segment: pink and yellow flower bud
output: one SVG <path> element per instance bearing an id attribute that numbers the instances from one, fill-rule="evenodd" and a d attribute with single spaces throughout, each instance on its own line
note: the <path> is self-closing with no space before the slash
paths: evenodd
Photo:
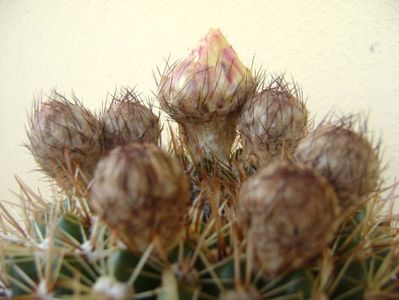
<path id="1" fill-rule="evenodd" d="M 193 49 L 187 58 L 177 63 L 167 70 L 160 80 L 159 89 L 159 99 L 162 107 L 172 118 L 178 122 L 189 151 L 195 156 L 200 153 L 205 153 L 214 155 L 220 159 L 225 159 L 235 138 L 236 125 L 238 112 L 246 101 L 255 92 L 256 82 L 250 70 L 240 61 L 235 52 L 219 29 L 211 29 L 205 37 L 201 39 L 197 47 Z"/>

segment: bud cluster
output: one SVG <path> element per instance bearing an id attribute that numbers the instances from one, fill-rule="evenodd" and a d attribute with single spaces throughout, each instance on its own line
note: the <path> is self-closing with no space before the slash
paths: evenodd
<path id="1" fill-rule="evenodd" d="M 246 251 L 245 263 L 256 265 L 260 274 L 268 280 L 305 266 L 332 244 L 342 223 L 342 215 L 360 208 L 378 188 L 380 172 L 378 149 L 368 140 L 366 129 L 356 130 L 353 117 L 334 122 L 324 122 L 312 130 L 309 125 L 309 114 L 297 85 L 289 83 L 281 76 L 272 77 L 271 83 L 260 83 L 264 76 L 254 75 L 238 58 L 236 53 L 219 29 L 211 29 L 186 58 L 168 67 L 159 80 L 157 94 L 161 108 L 178 124 L 180 134 L 172 137 L 171 154 L 158 147 L 161 133 L 160 118 L 131 91 L 126 89 L 113 97 L 111 103 L 97 117 L 76 100 L 72 102 L 55 93 L 36 107 L 31 121 L 28 147 L 43 171 L 55 180 L 69 195 L 77 188 L 80 195 L 87 195 L 89 207 L 131 251 L 148 255 L 155 247 L 160 255 L 153 261 L 163 261 L 180 281 L 192 286 L 200 285 L 202 280 L 211 273 L 220 272 L 215 268 L 209 273 L 196 270 L 196 259 L 204 259 L 206 265 L 234 253 L 234 267 L 241 267 L 241 254 Z M 116 293 L 120 299 L 130 298 L 134 290 L 105 276 L 95 284 L 94 294 L 110 297 Z M 221 290 L 222 299 L 258 299 L 262 298 L 250 281 L 251 271 L 247 265 L 246 283 L 239 289 Z M 168 264 L 168 250 L 178 244 L 180 261 L 176 264 Z M 193 259 L 185 260 L 185 247 L 197 242 L 192 250 Z M 234 141 L 239 147 L 236 161 L 231 160 Z M 175 141 L 181 141 L 184 150 L 177 149 Z M 180 163 L 174 158 L 176 153 L 181 159 Z M 234 275 L 240 277 L 239 268 Z"/>
<path id="2" fill-rule="evenodd" d="M 126 89 L 121 94 L 120 98 L 115 97 L 107 110 L 98 117 L 82 105 L 77 99 L 71 101 L 54 91 L 46 100 L 40 102 L 35 106 L 30 124 L 28 148 L 43 172 L 55 180 L 62 189 L 68 193 L 79 188 L 78 193 L 83 192 L 92 178 L 97 164 L 103 155 L 118 145 L 136 142 L 157 143 L 160 135 L 160 127 L 158 117 L 148 108 L 141 103 L 131 90 Z"/>

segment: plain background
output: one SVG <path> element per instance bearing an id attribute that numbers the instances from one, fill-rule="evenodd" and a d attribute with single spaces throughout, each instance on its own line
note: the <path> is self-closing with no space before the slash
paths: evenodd
<path id="1" fill-rule="evenodd" d="M 273 73 L 284 73 L 299 83 L 307 100 L 308 107 L 317 124 L 331 109 L 342 114 L 361 112 L 368 115 L 370 134 L 382 140 L 384 163 L 390 163 L 390 168 L 383 174 L 386 184 L 391 184 L 399 172 L 399 1 L 365 0 L 339 1 L 165 1 L 156 0 L 136 1 L 34 1 L 0 0 L 0 200 L 12 200 L 17 198 L 11 191 L 19 192 L 14 175 L 18 176 L 34 189 L 39 188 L 44 195 L 48 195 L 49 190 L 40 173 L 31 171 L 35 168 L 34 161 L 22 144 L 27 141 L 25 129 L 33 101 L 54 88 L 69 97 L 73 91 L 90 109 L 99 111 L 108 93 L 122 86 L 136 87 L 143 96 L 150 96 L 156 88 L 152 73 L 158 67 L 164 67 L 164 59 L 170 55 L 172 60 L 184 57 L 210 27 L 219 27 L 233 46 L 242 61 L 249 65 L 254 57 L 254 68 L 262 67 Z"/>

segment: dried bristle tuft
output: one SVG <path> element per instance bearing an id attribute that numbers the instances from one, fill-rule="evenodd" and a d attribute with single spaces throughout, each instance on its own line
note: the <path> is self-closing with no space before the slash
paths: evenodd
<path id="1" fill-rule="evenodd" d="M 176 241 L 184 226 L 189 200 L 187 178 L 177 162 L 171 158 L 161 149 L 152 144 L 129 144 L 123 146 L 119 146 L 111 151 L 106 157 L 102 158 L 97 167 L 93 182 L 91 204 L 94 210 L 116 233 L 121 240 L 127 244 L 130 249 L 142 251 L 152 242 L 154 237 L 158 236 L 162 245 L 167 247 Z"/>
<path id="2" fill-rule="evenodd" d="M 360 205 L 359 201 L 365 200 L 364 198 L 377 189 L 379 182 L 380 168 L 378 150 L 372 146 L 366 135 L 366 130 L 367 126 L 363 124 L 360 129 L 356 130 L 355 125 L 360 122 L 355 117 L 351 116 L 336 122 L 326 123 L 321 125 L 299 143 L 294 155 L 295 159 L 313 168 L 323 176 L 327 178 L 333 186 L 343 207 L 348 207 L 352 205 Z"/>
<path id="3" fill-rule="evenodd" d="M 130 143 L 152 143 L 157 144 L 159 139 L 161 130 L 160 128 L 159 117 L 154 114 L 150 108 L 146 107 L 143 103 L 133 91 L 128 89 L 124 89 L 119 96 L 114 96 L 108 108 L 102 115 L 102 120 L 104 128 L 103 133 L 104 143 L 106 152 L 119 145 L 122 145 Z"/>
<path id="4" fill-rule="evenodd" d="M 211 154 L 222 160 L 228 156 L 236 135 L 236 128 L 238 112 L 249 97 L 253 95 L 256 89 L 257 81 L 250 69 L 244 66 L 220 30 L 212 28 L 185 59 L 167 67 L 160 79 L 158 86 L 158 98 L 162 108 L 173 119 L 178 122 L 184 143 L 195 158 L 204 154 Z"/>
<path id="5" fill-rule="evenodd" d="M 68 100 L 63 96 L 54 91 L 46 101 L 40 102 L 35 105 L 28 134 L 29 138 L 28 148 L 43 171 L 49 176 L 56 180 L 59 185 L 66 190 L 70 191 L 76 186 L 72 179 L 77 169 L 81 172 L 87 180 L 91 179 L 96 165 L 102 153 L 101 134 L 101 125 L 94 115 L 86 109 L 76 99 L 72 102 Z"/>
<path id="6" fill-rule="evenodd" d="M 260 166 L 267 164 L 270 160 L 281 155 L 283 150 L 287 155 L 292 155 L 300 139 L 304 137 L 307 133 L 308 127 L 308 113 L 299 88 L 294 84 L 290 84 L 286 82 L 283 76 L 279 76 L 272 79 L 271 83 L 254 97 L 248 100 L 244 106 L 241 112 L 238 124 L 238 128 L 243 146 L 243 158 L 250 163 Z"/>
<path id="7" fill-rule="evenodd" d="M 328 182 L 312 170 L 300 164 L 286 161 L 275 161 L 251 177 L 244 183 L 240 192 L 239 218 L 246 231 L 247 243 L 251 243 L 255 254 L 265 274 L 269 276 L 275 276 L 284 271 L 291 270 L 301 267 L 325 248 L 334 236 L 337 226 L 335 219 L 338 215 L 339 210 L 335 192 Z"/>

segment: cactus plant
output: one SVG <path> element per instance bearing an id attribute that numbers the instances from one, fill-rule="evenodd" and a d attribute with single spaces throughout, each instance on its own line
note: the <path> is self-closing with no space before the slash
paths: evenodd
<path id="1" fill-rule="evenodd" d="M 310 131 L 308 113 L 302 98 L 279 77 L 270 83 L 259 84 L 264 78 L 245 68 L 219 30 L 211 30 L 187 59 L 168 68 L 158 83 L 158 97 L 162 107 L 179 125 L 179 131 L 170 130 L 169 148 L 161 149 L 159 119 L 128 90 L 124 90 L 101 115 L 96 115 L 77 103 L 72 103 L 58 94 L 36 108 L 30 125 L 28 146 L 43 172 L 59 185 L 60 191 L 47 201 L 17 177 L 21 189 L 20 204 L 0 203 L 0 297 L 16 299 L 161 299 L 165 300 L 212 299 L 232 300 L 245 299 L 399 299 L 399 231 L 392 211 L 385 211 L 396 199 L 396 183 L 382 191 L 379 150 L 370 140 L 366 131 L 354 128 L 354 117 L 325 122 Z M 237 130 L 241 135 L 233 148 Z"/>

